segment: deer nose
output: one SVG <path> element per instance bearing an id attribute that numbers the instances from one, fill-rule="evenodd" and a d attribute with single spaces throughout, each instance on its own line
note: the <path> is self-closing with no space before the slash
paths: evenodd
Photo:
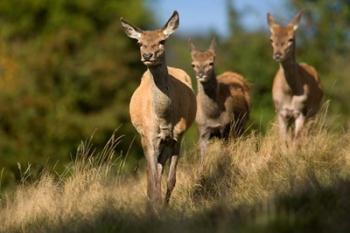
<path id="1" fill-rule="evenodd" d="M 276 52 L 276 54 L 275 52 L 273 56 L 274 60 L 280 61 L 279 60 L 281 59 L 282 55 L 282 53 L 280 52 Z"/>
<path id="2" fill-rule="evenodd" d="M 143 57 L 145 60 L 150 60 L 153 54 L 151 53 L 145 53 L 144 52 Z"/>

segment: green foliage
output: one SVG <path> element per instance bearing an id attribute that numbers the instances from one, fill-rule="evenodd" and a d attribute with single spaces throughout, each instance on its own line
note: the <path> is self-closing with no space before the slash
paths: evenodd
<path id="1" fill-rule="evenodd" d="M 325 0 L 292 0 L 286 2 L 288 6 L 288 12 L 271 12 L 282 24 L 291 19 L 298 10 L 304 9 L 304 16 L 296 35 L 297 51 L 297 62 L 305 62 L 315 67 L 319 73 L 325 92 L 325 100 L 330 100 L 330 108 L 329 123 L 334 128 L 347 127 L 350 110 L 350 103 L 347 99 L 350 82 L 348 76 L 350 69 L 348 65 L 350 50 L 349 36 L 350 30 L 350 2 L 343 0 L 330 2 Z M 212 36 L 216 36 L 218 40 L 217 47 L 217 73 L 229 70 L 241 73 L 251 83 L 252 97 L 251 129 L 264 132 L 274 118 L 274 109 L 272 101 L 271 90 L 273 78 L 278 69 L 278 65 L 272 58 L 272 50 L 269 39 L 270 33 L 266 27 L 255 31 L 248 30 L 240 24 L 240 18 L 245 12 L 236 10 L 232 0 L 227 0 L 227 10 L 229 18 L 230 35 L 221 38 L 216 35 L 190 36 L 199 48 L 203 50 L 208 48 Z M 185 68 L 189 74 L 194 74 L 190 65 L 190 54 L 187 42 L 188 38 L 178 38 L 174 44 L 176 44 L 169 59 L 171 64 Z"/>
<path id="2" fill-rule="evenodd" d="M 0 5 L 0 171 L 5 168 L 2 178 L 2 183 L 21 179 L 17 162 L 24 168 L 30 164 L 33 171 L 40 172 L 44 166 L 50 165 L 60 169 L 74 158 L 74 152 L 79 142 L 94 134 L 94 143 L 102 145 L 117 127 L 118 133 L 125 135 L 120 147 L 125 153 L 136 133 L 129 122 L 128 105 L 130 97 L 138 82 L 144 68 L 139 59 L 139 53 L 134 42 L 125 36 L 119 25 L 119 17 L 123 16 L 134 24 L 148 29 L 152 20 L 143 0 L 120 1 L 100 0 L 1 0 Z M 305 9 L 303 20 L 297 32 L 297 58 L 300 63 L 304 61 L 316 67 L 319 72 L 326 93 L 325 100 L 330 99 L 330 114 L 328 118 L 331 126 L 335 128 L 347 127 L 350 113 L 350 103 L 347 99 L 350 87 L 348 62 L 350 54 L 349 38 L 350 4 L 344 0 L 331 2 L 324 0 L 288 0 L 288 13 L 273 12 L 277 19 L 289 19 L 300 9 Z M 250 81 L 252 89 L 252 110 L 250 128 L 259 132 L 264 132 L 274 118 L 274 110 L 271 98 L 272 79 L 279 66 L 272 59 L 272 51 L 267 30 L 249 31 L 241 25 L 240 18 L 245 12 L 236 10 L 232 1 L 228 0 L 226 4 L 229 22 L 230 34 L 224 37 L 218 37 L 217 56 L 217 73 L 229 70 L 239 72 Z M 193 77 L 187 40 L 189 36 L 202 49 L 207 48 L 213 32 L 206 36 L 194 35 L 169 38 L 167 52 L 169 65 L 184 69 Z M 197 138 L 196 129 L 194 125 L 185 137 L 184 150 L 194 148 Z M 138 142 L 131 147 L 131 158 L 137 159 L 143 156 Z"/>
<path id="3" fill-rule="evenodd" d="M 133 41 L 126 37 L 119 26 L 119 18 L 123 16 L 134 23 L 143 26 L 150 24 L 151 20 L 142 0 L 120 1 L 98 0 L 27 0 L 23 1 L 3 0 L 0 4 L 0 40 L 1 44 L 0 63 L 1 68 L 0 77 L 0 169 L 6 168 L 4 182 L 19 175 L 17 163 L 32 164 L 32 169 L 39 172 L 44 165 L 54 165 L 59 168 L 69 161 L 80 141 L 89 137 L 95 132 L 94 142 L 102 145 L 118 126 L 118 133 L 127 135 L 121 148 L 126 151 L 135 133 L 129 122 L 128 109 L 128 101 L 142 74 L 144 68 L 139 61 L 139 53 Z M 134 147 L 133 152 L 140 152 L 140 148 Z"/>
<path id="4" fill-rule="evenodd" d="M 333 127 L 348 127 L 348 120 L 350 112 L 350 103 L 347 99 L 348 93 L 350 86 L 349 74 L 350 70 L 348 63 L 350 56 L 350 45 L 349 41 L 350 25 L 350 2 L 345 0 L 332 1 L 320 0 L 316 1 L 312 0 L 292 0 L 290 3 L 291 9 L 295 9 L 294 12 L 300 9 L 304 9 L 304 22 L 298 33 L 300 40 L 298 44 L 301 60 L 314 65 L 318 69 L 326 94 L 326 98 L 331 100 L 330 109 Z"/>

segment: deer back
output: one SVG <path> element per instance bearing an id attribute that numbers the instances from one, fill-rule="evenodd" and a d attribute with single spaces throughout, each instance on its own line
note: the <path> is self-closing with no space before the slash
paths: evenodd
<path id="1" fill-rule="evenodd" d="M 232 112 L 236 115 L 248 115 L 249 113 L 251 103 L 250 96 L 250 90 L 248 82 L 240 75 L 236 73 L 232 72 L 225 72 L 217 77 L 219 86 L 219 101 L 224 103 L 226 111 Z"/>

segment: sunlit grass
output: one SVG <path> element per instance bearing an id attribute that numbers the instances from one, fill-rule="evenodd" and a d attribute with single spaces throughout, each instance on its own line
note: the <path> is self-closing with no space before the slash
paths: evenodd
<path id="1" fill-rule="evenodd" d="M 311 125 L 302 139 L 293 146 L 282 146 L 274 126 L 264 136 L 253 133 L 228 143 L 213 141 L 209 147 L 207 157 L 201 163 L 195 151 L 185 151 L 178 168 L 177 183 L 168 209 L 162 210 L 158 216 L 148 213 L 146 206 L 146 185 L 145 172 L 142 168 L 134 175 L 124 175 L 122 170 L 125 160 L 120 159 L 115 153 L 120 138 L 113 136 L 101 151 L 96 151 L 90 143 L 82 144 L 78 150 L 77 159 L 72 167 L 68 168 L 66 173 L 56 176 L 45 173 L 35 182 L 24 182 L 13 190 L 4 193 L 0 202 L 0 232 L 165 232 L 240 232 L 289 232 L 293 229 L 299 229 L 299 232 L 319 232 L 321 228 L 328 232 L 345 232 L 348 226 L 346 222 L 350 208 L 348 197 L 350 193 L 350 152 L 349 137 L 347 133 L 329 131 L 324 125 L 322 116 Z"/>

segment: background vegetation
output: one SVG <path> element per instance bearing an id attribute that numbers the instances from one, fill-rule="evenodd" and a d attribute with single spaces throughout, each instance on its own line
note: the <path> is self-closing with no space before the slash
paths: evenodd
<path id="1" fill-rule="evenodd" d="M 150 14 L 141 0 L 121 1 L 97 0 L 81 0 L 77 1 L 65 0 L 35 0 L 18 1 L 6 0 L 0 2 L 0 41 L 1 49 L 0 58 L 0 170 L 4 169 L 3 185 L 21 179 L 18 164 L 23 168 L 31 166 L 34 175 L 45 167 L 54 165 L 59 171 L 69 162 L 74 160 L 74 152 L 80 141 L 88 138 L 94 133 L 93 141 L 102 146 L 117 127 L 118 133 L 126 136 L 120 148 L 126 151 L 135 134 L 129 122 L 128 102 L 145 68 L 139 61 L 139 53 L 133 42 L 124 35 L 120 28 L 119 19 L 121 15 L 143 27 L 151 27 Z M 132 153 L 139 154 L 140 149 L 132 146 Z"/>
<path id="2" fill-rule="evenodd" d="M 119 25 L 119 16 L 125 17 L 142 28 L 154 28 L 152 13 L 148 3 L 141 0 L 121 1 L 95 0 L 51 0 L 30 0 L 22 1 L 2 0 L 0 4 L 0 169 L 2 173 L 2 186 L 13 184 L 20 179 L 21 170 L 31 166 L 33 180 L 46 166 L 61 172 L 74 159 L 75 149 L 81 141 L 93 136 L 93 142 L 102 146 L 115 130 L 124 137 L 119 147 L 125 155 L 129 149 L 129 158 L 125 169 L 132 170 L 138 167 L 139 160 L 143 158 L 139 142 L 132 143 L 136 133 L 129 121 L 128 102 L 145 68 L 140 62 L 138 49 L 134 42 L 125 36 Z M 346 0 L 333 1 L 291 0 L 287 2 L 290 12 L 282 18 L 289 19 L 299 9 L 306 9 L 303 22 L 298 32 L 297 45 L 298 60 L 313 64 L 320 72 L 327 99 L 331 101 L 328 124 L 332 129 L 347 129 L 350 105 L 347 100 L 350 83 L 348 79 L 349 67 L 349 37 L 350 5 Z M 232 1 L 228 0 L 226 3 L 230 32 L 226 37 L 219 37 L 214 31 L 206 35 L 181 35 L 171 39 L 167 45 L 168 63 L 184 69 L 193 76 L 187 40 L 190 36 L 202 50 L 207 47 L 212 36 L 218 37 L 217 56 L 217 69 L 219 73 L 225 70 L 232 70 L 242 73 L 252 84 L 253 108 L 249 129 L 263 134 L 274 118 L 271 96 L 272 78 L 278 66 L 271 58 L 271 50 L 268 38 L 269 34 L 265 29 L 248 30 L 241 25 L 240 20 L 244 13 L 236 10 Z M 193 127 L 185 139 L 185 148 L 192 148 L 196 141 L 196 128 Z"/>
<path id="3" fill-rule="evenodd" d="M 296 37 L 297 50 L 297 61 L 306 62 L 316 67 L 320 75 L 326 94 L 325 100 L 331 100 L 329 121 L 331 128 L 347 127 L 350 105 L 346 98 L 350 85 L 348 77 L 349 71 L 348 65 L 350 44 L 349 38 L 350 6 L 349 2 L 344 0 L 335 1 L 317 0 L 290 0 L 286 2 L 289 12 L 282 15 L 280 11 L 273 13 L 278 21 L 286 24 L 300 9 L 304 9 L 304 15 Z M 272 60 L 272 52 L 269 40 L 270 35 L 267 27 L 252 31 L 244 28 L 241 22 L 241 18 L 244 13 L 235 9 L 233 1 L 226 1 L 230 32 L 229 37 L 221 38 L 213 32 L 205 37 L 198 35 L 191 35 L 193 41 L 197 43 L 199 48 L 207 49 L 213 36 L 218 37 L 217 54 L 217 69 L 218 73 L 228 70 L 234 70 L 244 75 L 250 82 L 252 86 L 253 102 L 251 123 L 256 130 L 263 133 L 273 119 L 274 113 L 271 95 L 272 80 L 278 68 L 278 64 Z M 173 40 L 171 51 L 172 51 L 171 62 L 176 64 L 180 67 L 184 67 L 193 75 L 190 59 L 187 38 Z"/>

